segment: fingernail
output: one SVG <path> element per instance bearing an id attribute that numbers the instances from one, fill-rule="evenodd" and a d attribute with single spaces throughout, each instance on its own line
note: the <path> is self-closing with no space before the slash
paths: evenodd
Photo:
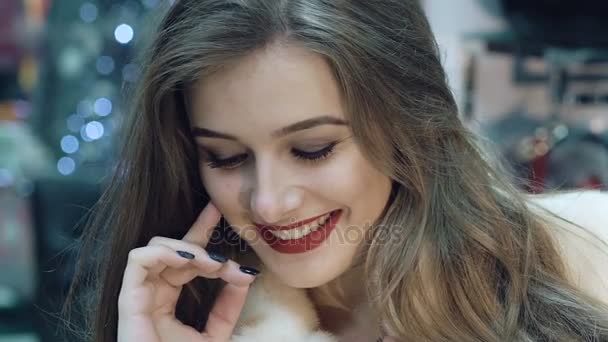
<path id="1" fill-rule="evenodd" d="M 260 271 L 252 267 L 244 266 L 240 266 L 240 268 L 239 268 L 241 272 L 255 276 L 259 274 L 260 272 Z"/>
<path id="2" fill-rule="evenodd" d="M 217 253 L 212 252 L 208 252 L 208 254 L 211 259 L 221 263 L 225 263 L 229 260 L 228 259 L 227 257 Z"/>
<path id="3" fill-rule="evenodd" d="M 179 250 L 178 252 L 177 250 L 177 254 L 184 258 L 192 260 L 196 257 L 191 253 L 184 251 Z"/>

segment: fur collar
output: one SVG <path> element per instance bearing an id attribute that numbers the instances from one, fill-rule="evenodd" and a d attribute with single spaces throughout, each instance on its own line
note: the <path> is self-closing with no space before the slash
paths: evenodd
<path id="1" fill-rule="evenodd" d="M 282 341 L 299 342 L 338 342 L 337 338 L 330 333 L 319 329 L 319 319 L 315 309 L 305 290 L 289 287 L 261 267 L 262 272 L 251 286 L 247 299 L 236 326 L 231 342 L 248 342 L 259 341 L 278 342 Z"/>

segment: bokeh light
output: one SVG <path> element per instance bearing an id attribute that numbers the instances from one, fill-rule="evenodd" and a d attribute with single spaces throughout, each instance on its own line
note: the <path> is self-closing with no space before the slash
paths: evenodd
<path id="1" fill-rule="evenodd" d="M 95 101 L 94 106 L 94 111 L 97 115 L 102 116 L 106 116 L 110 114 L 112 110 L 112 103 L 109 99 L 105 98 L 100 98 Z"/>
<path id="2" fill-rule="evenodd" d="M 87 3 L 82 4 L 80 8 L 80 17 L 83 21 L 87 23 L 91 23 L 95 21 L 96 20 L 98 15 L 98 11 L 97 7 L 93 4 L 89 2 L 85 2 Z"/>
<path id="3" fill-rule="evenodd" d="M 71 114 L 67 119 L 67 129 L 74 133 L 78 133 L 85 122 L 82 116 L 81 116 L 77 114 Z"/>
<path id="4" fill-rule="evenodd" d="M 104 127 L 102 123 L 97 121 L 92 121 L 88 123 L 87 123 L 85 127 L 85 133 L 88 138 L 92 140 L 96 140 L 101 138 L 103 136 L 104 132 Z"/>
<path id="5" fill-rule="evenodd" d="M 117 26 L 114 32 L 115 40 L 122 44 L 127 44 L 133 39 L 134 33 L 132 27 L 126 24 L 122 24 L 118 26 Z"/>
<path id="6" fill-rule="evenodd" d="M 57 170 L 63 175 L 67 175 L 65 176 L 72 174 L 75 170 L 75 160 L 69 157 L 63 157 L 58 160 L 57 165 Z"/>
<path id="7" fill-rule="evenodd" d="M 97 70 L 100 74 L 104 75 L 108 75 L 112 73 L 115 67 L 115 64 L 114 59 L 108 56 L 101 56 L 97 59 L 96 66 Z"/>
<path id="8" fill-rule="evenodd" d="M 70 154 L 75 153 L 79 148 L 79 142 L 77 138 L 72 135 L 65 135 L 61 140 L 60 145 L 61 143 L 61 148 L 65 153 Z"/>

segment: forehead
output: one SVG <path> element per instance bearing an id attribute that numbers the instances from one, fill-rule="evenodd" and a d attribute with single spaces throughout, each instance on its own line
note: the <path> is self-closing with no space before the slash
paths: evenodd
<path id="1" fill-rule="evenodd" d="M 328 63 L 319 55 L 302 48 L 291 45 L 277 45 L 256 51 L 224 69 L 195 83 L 191 92 L 190 109 L 191 123 L 195 126 L 226 131 L 238 134 L 261 130 L 266 131 L 274 130 L 294 122 L 321 115 L 335 116 L 344 119 L 344 115 L 338 86 Z"/>

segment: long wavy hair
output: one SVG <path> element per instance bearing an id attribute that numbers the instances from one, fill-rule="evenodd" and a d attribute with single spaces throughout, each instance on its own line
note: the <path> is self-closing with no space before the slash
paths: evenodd
<path id="1" fill-rule="evenodd" d="M 353 134 L 365 157 L 393 180 L 393 193 L 384 213 L 373 229 L 364 256 L 365 285 L 372 307 L 391 334 L 403 341 L 608 341 L 608 307 L 573 285 L 551 234 L 549 222 L 529 207 L 522 193 L 513 186 L 508 175 L 488 161 L 474 136 L 460 121 L 454 98 L 447 84 L 432 31 L 417 0 L 178 0 L 166 11 L 142 60 L 142 76 L 132 95 L 132 107 L 126 119 L 120 156 L 113 178 L 96 207 L 82 240 L 80 271 L 73 284 L 68 304 L 83 294 L 88 339 L 97 342 L 115 342 L 117 325 L 117 300 L 129 250 L 145 245 L 154 235 L 181 238 L 209 199 L 198 174 L 198 158 L 185 109 L 184 97 L 194 82 L 232 64 L 255 50 L 277 42 L 300 45 L 322 56 L 328 62 L 339 86 Z M 201 329 L 221 285 L 217 279 L 196 279 L 185 287 L 177 306 L 177 317 L 186 324 Z M 208 248 L 237 258 L 241 246 L 219 242 L 210 244 Z M 216 229 L 229 239 L 229 227 L 221 220 Z"/>

